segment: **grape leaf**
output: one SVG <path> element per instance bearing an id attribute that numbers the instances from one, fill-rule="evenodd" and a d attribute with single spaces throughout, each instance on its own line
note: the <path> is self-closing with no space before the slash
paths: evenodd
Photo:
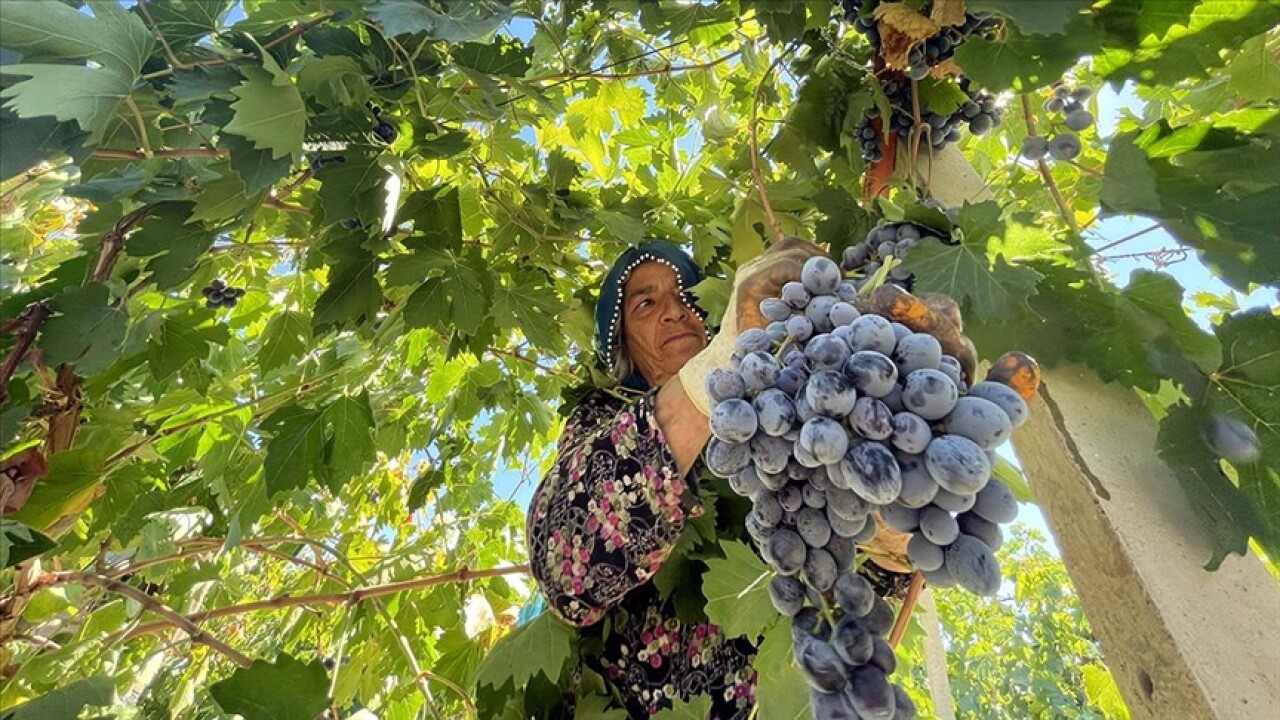
<path id="1" fill-rule="evenodd" d="M 479 40 L 491 34 L 510 18 L 512 14 L 507 2 L 496 0 L 438 0 L 430 5 L 420 0 L 378 0 L 367 9 L 371 18 L 381 25 L 388 34 L 393 36 L 425 32 L 428 36 L 453 43 Z M 437 11 L 434 7 L 442 8 L 443 12 Z"/>
<path id="2" fill-rule="evenodd" d="M 76 681 L 38 697 L 14 708 L 6 713 L 5 720 L 76 720 L 87 706 L 102 707 L 112 705 L 115 693 L 114 682 L 107 676 L 93 676 Z"/>
<path id="3" fill-rule="evenodd" d="M 306 108 L 298 88 L 291 83 L 281 85 L 270 72 L 259 67 L 245 66 L 240 69 L 245 81 L 231 90 L 237 99 L 231 106 L 235 111 L 233 121 L 222 128 L 224 132 L 243 136 L 260 149 L 269 150 L 274 158 L 285 156 L 300 157 L 307 120 Z"/>
<path id="4" fill-rule="evenodd" d="M 337 493 L 341 486 L 355 477 L 374 459 L 374 445 L 373 434 L 375 423 L 367 392 L 363 392 L 358 396 L 345 396 L 338 399 L 325 409 L 325 418 L 332 426 L 332 440 L 326 452 L 326 460 L 322 466 L 323 473 L 328 477 L 327 485 Z"/>
<path id="5" fill-rule="evenodd" d="M 175 51 L 184 49 L 206 36 L 219 30 L 235 0 L 166 0 L 165 2 L 149 4 L 148 9 L 157 32 L 164 36 L 169 46 Z"/>
<path id="6" fill-rule="evenodd" d="M 949 79 L 939 79 L 927 77 L 917 83 L 918 90 L 922 107 L 927 107 L 931 112 L 943 115 L 951 115 L 968 101 L 968 97 L 959 87 L 956 83 Z"/>
<path id="7" fill-rule="evenodd" d="M 229 163 L 209 168 L 210 172 L 221 172 L 221 177 L 203 185 L 195 197 L 195 203 L 188 222 L 217 221 L 225 220 L 235 217 L 260 201 L 264 195 L 251 196 L 246 193 L 245 183 L 239 174 L 231 169 Z"/>
<path id="8" fill-rule="evenodd" d="M 191 202 L 162 203 L 151 212 L 126 241 L 125 250 L 130 256 L 151 258 L 145 264 L 156 286 L 161 289 L 173 288 L 185 281 L 195 272 L 199 260 L 212 245 L 216 234 L 200 223 L 187 223 L 195 207 Z"/>
<path id="9" fill-rule="evenodd" d="M 304 66 L 298 76 L 298 87 L 305 94 L 327 107 L 350 106 L 360 106 L 370 99 L 371 89 L 366 78 L 366 72 L 354 58 L 338 55 L 311 60 Z"/>
<path id="10" fill-rule="evenodd" d="M 1215 571 L 1227 554 L 1247 555 L 1249 537 L 1263 535 L 1264 527 L 1256 509 L 1242 492 L 1224 474 L 1200 437 L 1200 430 L 1208 420 L 1207 412 L 1183 404 L 1171 408 L 1160 424 L 1157 442 L 1158 453 L 1176 476 L 1213 546 L 1212 554 L 1205 566 L 1206 570 Z"/>
<path id="11" fill-rule="evenodd" d="M 52 116 L 61 121 L 75 121 L 82 129 L 100 140 L 122 100 L 130 95 L 144 63 L 155 47 L 155 39 L 140 18 L 110 0 L 96 0 L 90 4 L 94 12 L 92 18 L 63 3 L 5 3 L 5 21 L 0 24 L 0 46 L 23 53 L 24 63 L 3 66 L 3 74 L 22 75 L 30 77 L 0 91 L 0 97 L 10 100 L 4 105 L 23 117 Z M 92 64 L 64 64 L 73 59 L 88 60 Z"/>
<path id="12" fill-rule="evenodd" d="M 518 327 L 527 338 L 543 351 L 560 354 L 565 349 L 565 336 L 555 329 L 555 318 L 565 307 L 543 274 L 535 271 L 517 271 L 512 274 L 510 286 L 496 286 L 493 305 L 493 315 L 503 327 Z"/>
<path id="13" fill-rule="evenodd" d="M 1280 62 L 1268 48 L 1266 43 L 1267 35 L 1260 34 L 1243 43 L 1238 54 L 1227 64 L 1230 75 L 1228 85 L 1244 99 L 1262 102 L 1280 98 Z"/>
<path id="14" fill-rule="evenodd" d="M 49 304 L 57 314 L 45 322 L 41 329 L 39 343 L 45 354 L 44 360 L 51 368 L 63 363 L 74 363 L 82 374 L 94 374 L 106 369 L 118 354 L 128 323 L 128 317 L 123 309 L 109 305 L 109 292 L 104 284 L 92 283 L 83 287 L 73 287 L 54 297 Z"/>
<path id="15" fill-rule="evenodd" d="M 1280 143 L 1275 142 L 1279 123 L 1273 122 L 1257 135 L 1226 139 L 1216 135 L 1201 144 L 1212 142 L 1215 147 L 1181 153 L 1176 159 L 1148 158 L 1144 165 L 1132 149 L 1123 148 L 1126 143 L 1133 143 L 1137 132 L 1116 135 L 1112 142 L 1114 163 L 1109 156 L 1100 202 L 1109 213 L 1141 212 L 1161 221 L 1180 241 L 1197 249 L 1207 265 L 1219 270 L 1225 282 L 1241 290 L 1247 290 L 1249 283 L 1270 283 L 1280 276 L 1280 254 L 1273 251 L 1275 226 L 1280 225 L 1280 186 L 1275 183 L 1273 169 L 1280 160 Z M 1150 181 L 1154 175 L 1159 207 L 1150 207 Z M 1146 189 L 1136 195 L 1123 189 L 1130 181 Z"/>
<path id="16" fill-rule="evenodd" d="M 1218 341 L 1195 325 L 1182 307 L 1183 287 L 1170 275 L 1147 270 L 1137 270 L 1132 273 L 1129 285 L 1122 291 L 1122 297 L 1127 300 L 1148 316 L 1156 326 L 1152 332 L 1156 334 L 1167 334 L 1179 350 L 1205 372 L 1210 372 L 1219 366 L 1222 360 L 1222 350 Z"/>
<path id="17" fill-rule="evenodd" d="M 417 475 L 411 485 L 407 505 L 408 509 L 412 511 L 420 509 L 424 506 L 430 494 L 444 484 L 447 478 L 445 471 L 436 467 L 427 467 Z"/>
<path id="18" fill-rule="evenodd" d="M 313 332 L 317 335 L 349 323 L 361 324 L 371 321 L 382 306 L 383 296 L 377 277 L 378 258 L 359 247 L 339 258 L 336 264 L 330 267 L 328 286 L 316 301 L 312 319 Z"/>
<path id="19" fill-rule="evenodd" d="M 103 478 L 103 447 L 81 447 L 54 454 L 49 459 L 49 473 L 36 484 L 25 505 L 10 517 L 37 530 L 46 530 L 59 519 L 66 508 L 73 506 L 95 491 Z"/>
<path id="20" fill-rule="evenodd" d="M 229 165 L 240 177 L 246 193 L 253 195 L 270 187 L 283 178 L 288 172 L 292 163 L 289 155 L 275 158 L 270 150 L 257 148 L 248 140 L 238 135 L 224 133 L 218 137 L 218 146 L 229 152 Z"/>
<path id="21" fill-rule="evenodd" d="M 995 13 L 1003 16 L 1016 25 L 1021 32 L 1027 35 L 1049 35 L 1062 33 L 1073 19 L 1092 4 L 1092 0 L 1037 0 L 1033 3 L 1028 3 L 1021 0 L 967 0 L 965 8 L 968 12 L 976 14 Z"/>
<path id="22" fill-rule="evenodd" d="M 224 712 L 241 715 L 246 720 L 314 720 L 328 705 L 329 680 L 322 662 L 317 659 L 306 664 L 282 652 L 274 663 L 256 659 L 249 668 L 239 668 L 228 678 L 209 686 L 209 693 Z"/>
<path id="23" fill-rule="evenodd" d="M 192 316 L 172 316 L 167 318 L 148 343 L 148 366 L 156 380 L 163 380 L 184 367 L 189 362 L 208 358 L 211 344 L 225 345 L 229 338 L 226 326 L 220 323 L 200 324 L 200 320 Z"/>
<path id="24" fill-rule="evenodd" d="M 1067 27 L 1065 33 L 1046 36 L 1025 34 L 1013 27 L 1008 27 L 1003 37 L 998 40 L 990 40 L 974 35 L 956 50 L 954 59 L 964 70 L 964 74 L 978 85 L 994 93 L 1009 89 L 1024 92 L 1045 86 L 1058 80 L 1068 68 L 1096 47 L 1096 38 L 1091 25 L 1083 18 L 1073 20 Z"/>
<path id="25" fill-rule="evenodd" d="M 306 351 L 311 335 L 306 316 L 296 311 L 284 310 L 271 317 L 262 333 L 260 350 L 257 355 L 258 366 L 264 373 L 268 373 L 287 364 L 289 360 L 302 354 Z"/>
<path id="26" fill-rule="evenodd" d="M 1000 218 L 1000 209 L 994 202 L 975 205 L 966 205 L 960 212 L 958 224 L 964 235 L 960 243 L 954 245 L 932 242 L 917 245 L 906 257 L 904 267 L 915 276 L 914 287 L 916 291 L 943 293 L 967 305 L 975 316 L 982 318 L 1004 317 L 1025 304 L 1027 297 L 1033 294 L 1040 275 L 1029 267 L 1009 265 L 1002 255 L 991 253 L 989 249 L 993 242 L 1000 242 L 1006 226 Z"/>
<path id="27" fill-rule="evenodd" d="M 56 547 L 56 543 L 46 536 L 34 530 L 24 523 L 0 518 L 0 569 L 8 568 Z"/>
<path id="28" fill-rule="evenodd" d="M 570 626 L 555 618 L 552 613 L 542 613 L 533 621 L 511 632 L 500 640 L 484 659 L 477 672 L 477 684 L 498 688 L 512 681 L 517 688 L 527 684 L 531 678 L 540 673 L 553 682 L 558 681 L 565 666 L 573 652 L 576 634 Z"/>
<path id="29" fill-rule="evenodd" d="M 263 420 L 261 428 L 273 434 L 267 445 L 264 467 L 264 479 L 268 496 L 274 496 L 280 492 L 303 487 L 322 458 L 325 443 L 324 430 L 325 413 L 295 405 L 289 405 L 275 412 Z"/>
<path id="30" fill-rule="evenodd" d="M 504 38 L 499 38 L 488 44 L 476 43 L 463 43 L 451 49 L 451 56 L 456 64 L 485 74 L 523 77 L 529 70 L 533 56 L 533 48 L 527 47 L 522 43 Z"/>
<path id="31" fill-rule="evenodd" d="M 349 219 L 355 219 L 365 226 L 381 225 L 385 209 L 387 171 L 378 164 L 378 153 L 374 148 L 349 148 L 345 154 L 345 162 L 325 164 L 314 175 L 321 183 L 318 200 L 320 215 L 326 225 Z"/>
<path id="32" fill-rule="evenodd" d="M 23 119 L 7 108 L 0 108 L 0 183 L 26 171 L 56 153 L 65 153 L 71 156 L 74 162 L 81 163 L 88 157 L 89 151 L 83 144 L 90 136 L 72 123 L 60 122 L 50 117 L 39 117 Z"/>
<path id="33" fill-rule="evenodd" d="M 759 720 L 802 720 L 810 716 L 810 709 L 808 687 L 793 660 L 793 640 L 789 621 L 782 617 L 766 631 L 758 646 L 754 666 L 757 672 L 756 700 Z"/>
<path id="34" fill-rule="evenodd" d="M 703 594 L 707 599 L 706 612 L 709 619 L 716 624 L 730 637 L 745 636 L 752 640 L 778 615 L 768 595 L 768 584 L 773 572 L 746 544 L 735 541 L 723 541 L 719 544 L 726 557 L 706 560 L 708 570 L 703 576 Z"/>

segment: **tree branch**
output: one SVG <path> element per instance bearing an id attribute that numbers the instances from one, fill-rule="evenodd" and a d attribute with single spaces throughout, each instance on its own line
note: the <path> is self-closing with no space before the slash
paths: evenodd
<path id="1" fill-rule="evenodd" d="M 1099 254 L 1131 240 L 1162 228 L 1163 224 L 1157 223 L 1143 229 L 1129 234 L 1119 239 L 1103 245 L 1093 250 L 1092 254 Z"/>
<path id="2" fill-rule="evenodd" d="M 226 151 L 208 148 L 194 148 L 190 149 L 166 150 L 155 150 L 151 151 L 150 157 L 167 158 L 184 158 L 189 157 L 220 158 L 229 155 Z M 125 150 L 100 148 L 92 151 L 91 156 L 98 159 L 117 160 L 145 160 L 149 157 L 143 150 Z"/>
<path id="3" fill-rule="evenodd" d="M 5 324 L 6 332 L 12 332 L 12 326 L 22 326 L 22 332 L 17 342 L 0 367 L 0 407 L 6 406 L 9 398 L 7 389 L 12 376 L 34 342 L 38 329 L 51 312 L 44 300 L 28 306 L 20 316 Z"/>
<path id="4" fill-rule="evenodd" d="M 165 619 L 164 625 L 177 627 L 187 634 L 192 641 L 205 645 L 230 659 L 241 667 L 248 667 L 253 663 L 249 658 L 202 630 L 192 621 L 150 595 L 121 581 L 92 573 L 76 571 L 49 572 L 50 584 L 57 584 L 71 582 L 99 587 L 110 592 L 127 597 L 137 602 L 147 610 Z"/>

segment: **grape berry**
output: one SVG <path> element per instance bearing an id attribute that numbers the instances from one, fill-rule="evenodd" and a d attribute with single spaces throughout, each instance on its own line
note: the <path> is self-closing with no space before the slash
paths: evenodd
<path id="1" fill-rule="evenodd" d="M 210 309 L 216 309 L 220 307 L 233 308 L 237 305 L 238 298 L 245 296 L 245 289 L 227 286 L 221 279 L 215 279 L 207 286 L 202 289 L 206 307 Z"/>
<path id="2" fill-rule="evenodd" d="M 1082 143 L 1077 134 L 1085 130 L 1094 124 L 1094 116 L 1085 106 L 1093 91 L 1086 87 L 1071 88 L 1064 84 L 1057 84 L 1053 91 L 1053 95 L 1044 105 L 1044 110 L 1051 115 L 1062 115 L 1062 124 L 1064 128 L 1049 138 L 1032 135 L 1024 140 L 1021 151 L 1021 155 L 1032 161 L 1039 161 L 1049 156 L 1056 160 L 1065 162 L 1075 159 L 1082 150 Z"/>
<path id="3" fill-rule="evenodd" d="M 715 370 L 706 380 L 716 404 L 710 422 L 713 435 L 704 457 L 707 467 L 753 504 L 746 526 L 762 557 L 776 570 L 768 591 L 776 610 L 792 619 L 794 657 L 811 689 L 811 705 L 817 718 L 913 718 L 915 711 L 906 695 L 888 681 L 896 662 L 885 637 L 894 623 L 894 611 L 855 567 L 856 544 L 870 542 L 877 532 L 876 515 L 892 528 L 911 534 L 904 557 L 938 586 L 959 585 L 980 595 L 994 595 L 1002 580 L 994 551 L 1004 542 L 1000 524 L 1011 522 L 1018 512 L 1013 494 L 991 475 L 994 449 L 1025 421 L 1028 407 L 1015 390 L 989 379 L 969 388 L 956 359 L 944 354 L 938 339 L 857 308 L 857 288 L 831 259 L 817 256 L 805 262 L 800 281 L 786 284 L 779 297 L 762 300 L 760 310 L 772 323 L 767 329 L 747 329 L 736 340 L 731 366 Z M 912 223 L 887 223 L 844 253 L 844 268 L 896 256 L 936 234 Z"/>

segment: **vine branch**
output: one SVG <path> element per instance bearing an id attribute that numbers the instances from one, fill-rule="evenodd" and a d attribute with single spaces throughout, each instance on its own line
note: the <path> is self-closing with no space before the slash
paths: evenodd
<path id="1" fill-rule="evenodd" d="M 1067 225 L 1074 233 L 1078 234 L 1080 230 L 1072 212 L 1066 203 L 1054 179 L 1047 162 L 1041 157 L 1036 162 L 1040 174 L 1063 218 Z M 1020 96 L 1024 119 L 1027 129 L 1028 135 L 1032 136 L 1036 135 L 1036 127 L 1029 94 L 1024 93 Z"/>
<path id="2" fill-rule="evenodd" d="M 784 236 L 781 226 L 775 214 L 767 194 L 760 165 L 760 153 L 758 141 L 759 107 L 765 83 L 781 63 L 791 52 L 796 47 L 792 44 L 782 51 L 766 69 L 754 91 L 751 116 L 748 128 L 749 139 L 751 150 L 752 176 L 764 211 L 776 241 L 782 240 Z"/>
<path id="3" fill-rule="evenodd" d="M 71 582 L 99 587 L 109 592 L 127 597 L 137 602 L 147 610 L 165 619 L 163 624 L 179 628 L 194 642 L 205 645 L 230 659 L 241 667 L 248 667 L 253 663 L 248 657 L 200 629 L 194 622 L 167 605 L 141 590 L 119 580 L 88 572 L 78 571 L 61 571 L 47 574 L 48 584 L 57 584 Z"/>

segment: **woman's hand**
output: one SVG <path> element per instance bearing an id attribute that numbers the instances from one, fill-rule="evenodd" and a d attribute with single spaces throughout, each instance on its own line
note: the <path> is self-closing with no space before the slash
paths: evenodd
<path id="1" fill-rule="evenodd" d="M 795 237 L 788 237 L 772 246 L 762 255 L 739 268 L 735 277 L 734 293 L 727 312 L 733 311 L 736 323 L 734 336 L 749 328 L 763 328 L 770 322 L 762 316 L 759 306 L 762 299 L 779 296 L 782 286 L 789 282 L 799 280 L 804 263 L 811 257 L 828 255 L 827 251 L 816 245 Z"/>

